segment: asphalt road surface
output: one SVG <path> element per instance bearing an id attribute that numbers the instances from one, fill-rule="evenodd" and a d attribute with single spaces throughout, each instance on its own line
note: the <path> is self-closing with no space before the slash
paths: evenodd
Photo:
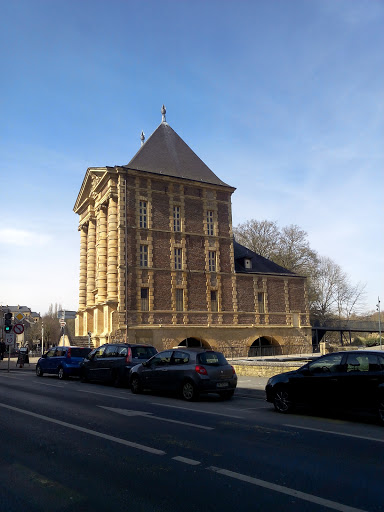
<path id="1" fill-rule="evenodd" d="M 383 468 L 384 430 L 373 417 L 359 418 L 341 416 L 315 417 L 307 413 L 280 415 L 264 399 L 264 379 L 240 378 L 241 384 L 232 400 L 222 401 L 212 395 L 193 403 L 186 403 L 176 397 L 152 394 L 134 395 L 127 389 L 119 389 L 106 385 L 81 383 L 76 379 L 61 381 L 52 376 L 36 377 L 33 372 L 19 370 L 15 372 L 0 372 L 0 512 L 28 511 L 71 512 L 128 510 L 133 511 L 179 512 L 253 511 L 316 512 L 333 510 L 348 512 L 384 510 L 383 489 Z"/>

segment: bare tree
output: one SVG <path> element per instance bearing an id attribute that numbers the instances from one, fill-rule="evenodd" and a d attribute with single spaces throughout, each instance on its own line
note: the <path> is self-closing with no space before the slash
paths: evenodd
<path id="1" fill-rule="evenodd" d="M 348 276 L 342 271 L 341 267 L 329 258 L 319 256 L 309 245 L 306 232 L 296 225 L 290 225 L 279 229 L 276 221 L 258 221 L 253 219 L 237 226 L 234 230 L 235 237 L 238 242 L 260 255 L 297 274 L 308 277 L 308 297 L 311 311 L 312 321 L 317 320 L 322 324 L 332 317 L 345 318 L 350 318 L 352 314 L 356 314 L 363 304 L 365 286 L 361 284 L 353 285 L 349 282 Z"/>
<path id="2" fill-rule="evenodd" d="M 348 319 L 362 307 L 363 303 L 365 286 L 360 283 L 356 285 L 351 285 L 346 273 L 342 271 L 341 267 L 329 258 L 325 257 L 320 257 L 316 272 L 310 279 L 315 292 L 315 298 L 311 304 L 312 316 L 318 320 L 323 324 L 331 317 L 337 317 L 340 319 Z"/>
<path id="3" fill-rule="evenodd" d="M 276 254 L 273 255 L 274 261 L 283 267 L 295 273 L 310 276 L 317 264 L 318 257 L 316 252 L 310 248 L 307 238 L 307 233 L 296 225 L 291 225 L 282 228 L 278 240 L 278 245 Z"/>
<path id="4" fill-rule="evenodd" d="M 317 263 L 317 253 L 310 248 L 306 232 L 296 225 L 292 225 L 284 227 L 280 230 L 276 221 L 269 221 L 267 220 L 259 221 L 252 219 L 234 228 L 235 239 L 241 244 L 258 254 L 273 261 L 283 267 L 295 273 L 298 273 L 306 276 L 310 275 Z"/>
<path id="5" fill-rule="evenodd" d="M 276 221 L 266 221 L 268 220 L 258 221 L 253 219 L 235 227 L 233 231 L 237 242 L 245 246 L 254 252 L 268 259 L 273 259 L 273 257 L 278 251 L 278 242 L 280 234 Z"/>

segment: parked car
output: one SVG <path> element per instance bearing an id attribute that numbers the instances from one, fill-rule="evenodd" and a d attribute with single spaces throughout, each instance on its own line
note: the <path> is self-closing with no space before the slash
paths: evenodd
<path id="1" fill-rule="evenodd" d="M 50 374 L 57 374 L 59 379 L 65 379 L 71 376 L 79 376 L 80 368 L 81 363 L 91 350 L 91 348 L 87 348 L 72 346 L 62 346 L 58 347 L 52 347 L 39 359 L 36 365 L 36 375 L 41 378 L 45 373 Z"/>
<path id="2" fill-rule="evenodd" d="M 190 401 L 197 399 L 200 393 L 218 393 L 223 399 L 229 399 L 233 396 L 237 383 L 237 376 L 235 370 L 227 361 L 222 353 L 216 351 L 200 349 L 177 348 L 160 352 L 149 360 L 137 366 L 132 369 L 130 379 L 132 393 L 140 393 L 143 389 L 180 392 L 183 399 Z"/>
<path id="3" fill-rule="evenodd" d="M 268 381 L 266 387 L 266 400 L 274 404 L 275 409 L 281 413 L 287 413 L 293 410 L 295 406 L 301 405 L 319 408 L 330 408 L 366 411 L 375 411 L 384 424 L 384 353 L 380 351 L 355 350 L 350 351 L 330 353 L 304 365 L 300 369 L 273 376 Z"/>
<path id="4" fill-rule="evenodd" d="M 157 353 L 156 348 L 150 345 L 142 344 L 114 343 L 112 344 L 105 344 L 91 351 L 87 356 L 82 363 L 80 373 L 82 382 L 91 381 L 98 381 L 111 382 L 118 386 L 125 384 L 129 384 L 129 376 L 132 368 L 138 364 L 149 359 Z"/>

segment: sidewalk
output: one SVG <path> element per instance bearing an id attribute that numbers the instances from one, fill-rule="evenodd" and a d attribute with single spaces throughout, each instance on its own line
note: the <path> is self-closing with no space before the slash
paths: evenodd
<path id="1" fill-rule="evenodd" d="M 10 371 L 21 370 L 28 370 L 35 371 L 35 367 L 39 357 L 29 357 L 29 365 L 28 363 L 24 364 L 22 368 L 17 363 L 17 357 L 11 357 L 9 361 L 9 369 Z M 4 359 L 0 361 L 0 371 L 8 371 L 8 358 L 4 358 Z"/>

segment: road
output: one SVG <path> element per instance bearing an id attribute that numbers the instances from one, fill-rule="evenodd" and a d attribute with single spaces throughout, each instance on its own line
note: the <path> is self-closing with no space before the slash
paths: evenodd
<path id="1" fill-rule="evenodd" d="M 122 510 L 168 512 L 225 511 L 323 511 L 336 510 L 344 512 L 380 511 L 384 509 L 382 494 L 382 457 L 384 430 L 373 418 L 330 417 L 320 418 L 305 414 L 279 415 L 264 399 L 262 384 L 250 378 L 240 378 L 240 387 L 231 401 L 221 401 L 213 395 L 194 403 L 186 403 L 175 397 L 149 394 L 133 395 L 129 390 L 98 384 L 84 384 L 75 379 L 60 381 L 54 376 L 36 377 L 30 370 L 13 372 L 0 372 L 0 423 L 1 435 L 0 458 L 0 511 L 5 512 L 29 511 L 70 512 Z"/>

